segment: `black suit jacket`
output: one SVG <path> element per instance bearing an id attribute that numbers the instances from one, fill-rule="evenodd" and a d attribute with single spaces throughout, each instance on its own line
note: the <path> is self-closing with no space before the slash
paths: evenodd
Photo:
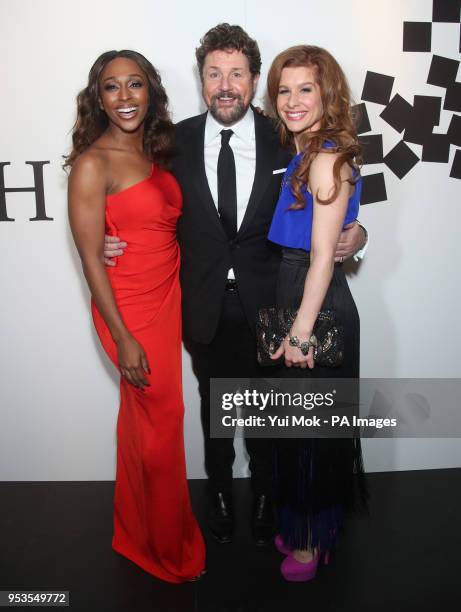
<path id="1" fill-rule="evenodd" d="M 286 167 L 291 157 L 290 153 L 280 147 L 278 138 L 271 121 L 253 110 L 255 119 L 256 165 L 253 187 L 244 218 L 234 240 L 229 241 L 223 228 L 207 182 L 204 160 L 204 142 L 206 113 L 185 120 L 176 125 L 177 154 L 173 164 L 173 172 L 180 185 L 183 196 L 183 213 L 178 225 L 178 238 L 181 250 L 181 273 L 183 329 L 185 338 L 202 343 L 209 343 L 215 335 L 224 299 L 225 286 L 229 268 L 233 267 L 242 304 L 250 326 L 254 328 L 258 307 L 275 304 L 275 287 L 280 258 L 279 248 L 266 240 L 276 202 L 278 198 L 283 173 L 273 174 L 273 170 Z"/>

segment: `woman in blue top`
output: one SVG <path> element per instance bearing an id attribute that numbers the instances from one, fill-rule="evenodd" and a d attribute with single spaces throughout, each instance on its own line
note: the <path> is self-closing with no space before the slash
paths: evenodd
<path id="1" fill-rule="evenodd" d="M 360 148 L 351 111 L 350 93 L 344 73 L 334 58 L 326 50 L 313 46 L 295 46 L 279 54 L 273 62 L 268 75 L 268 96 L 277 118 L 281 141 L 297 153 L 287 169 L 268 238 L 282 247 L 283 256 L 277 288 L 277 306 L 299 308 L 289 335 L 272 357 L 277 360 L 284 355 L 286 377 L 334 377 L 359 378 L 359 316 L 341 264 L 334 261 L 337 242 L 343 227 L 357 217 L 360 197 L 361 181 L 359 172 Z M 359 439 L 326 439 L 277 440 L 277 481 L 280 517 L 280 534 L 276 539 L 276 547 L 287 555 L 281 566 L 282 575 L 289 581 L 302 581 L 314 578 L 321 555 L 326 560 L 335 542 L 344 509 L 352 502 L 357 491 L 366 499 Z M 344 329 L 344 362 L 339 368 L 318 367 L 314 363 L 313 346 L 305 356 L 298 345 L 311 339 L 318 312 L 323 308 L 332 308 Z M 290 337 L 299 339 L 296 346 L 289 342 Z"/>

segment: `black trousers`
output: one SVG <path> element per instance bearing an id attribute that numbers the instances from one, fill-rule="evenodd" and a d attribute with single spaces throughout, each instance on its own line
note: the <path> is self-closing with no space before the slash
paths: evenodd
<path id="1" fill-rule="evenodd" d="M 210 378 L 241 378 L 275 376 L 275 368 L 262 368 L 258 365 L 256 357 L 256 338 L 247 321 L 239 298 L 237 290 L 226 290 L 222 312 L 216 333 L 211 343 L 204 344 L 184 339 L 185 345 L 191 355 L 193 369 L 199 383 L 199 391 L 201 399 L 201 416 L 204 438 L 205 468 L 208 476 L 210 492 L 222 491 L 230 495 L 232 486 L 232 467 L 235 457 L 233 438 L 210 438 Z M 272 439 L 246 438 L 245 444 L 249 457 L 252 487 L 255 494 L 271 495 L 273 490 L 273 471 L 274 453 Z"/>

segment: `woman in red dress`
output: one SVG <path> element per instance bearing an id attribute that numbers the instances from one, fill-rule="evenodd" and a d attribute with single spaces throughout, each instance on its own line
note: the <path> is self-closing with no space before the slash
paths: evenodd
<path id="1" fill-rule="evenodd" d="M 114 506 L 113 548 L 156 577 L 175 583 L 197 578 L 204 570 L 205 550 L 201 533 L 191 509 L 185 467 L 181 365 L 181 317 L 179 273 L 179 251 L 176 239 L 176 223 L 181 213 L 182 197 L 177 181 L 166 169 L 172 154 L 173 127 L 167 109 L 168 101 L 158 73 L 146 58 L 133 51 L 110 51 L 100 56 L 91 69 L 87 86 L 78 96 L 78 112 L 73 134 L 73 149 L 65 162 L 71 169 L 69 180 L 69 215 L 71 228 L 91 294 L 94 324 L 105 351 L 121 373 L 120 393 L 121 399 L 117 425 L 117 467 Z M 129 244 L 125 254 L 116 267 L 106 268 L 103 263 L 104 232 L 117 234 Z"/>

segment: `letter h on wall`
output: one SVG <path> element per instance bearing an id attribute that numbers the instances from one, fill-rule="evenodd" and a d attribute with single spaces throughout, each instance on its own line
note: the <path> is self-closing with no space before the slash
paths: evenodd
<path id="1" fill-rule="evenodd" d="M 46 215 L 44 191 L 43 170 L 43 165 L 51 163 L 48 161 L 26 161 L 25 163 L 33 166 L 34 178 L 34 187 L 23 187 L 9 188 L 5 187 L 4 174 L 4 167 L 11 164 L 8 162 L 0 162 L 0 221 L 14 221 L 15 219 L 8 217 L 6 206 L 6 193 L 11 192 L 35 192 L 36 216 L 28 220 L 33 221 L 39 221 L 54 220 Z"/>

